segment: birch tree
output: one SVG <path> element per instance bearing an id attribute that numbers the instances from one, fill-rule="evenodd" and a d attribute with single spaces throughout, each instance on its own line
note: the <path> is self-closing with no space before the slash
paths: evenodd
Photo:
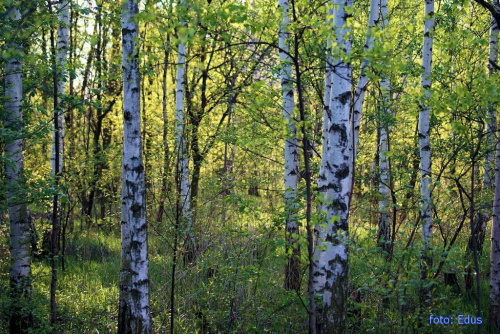
<path id="1" fill-rule="evenodd" d="M 65 44 L 61 46 L 58 38 L 57 46 L 55 39 L 55 27 L 52 3 L 49 1 L 48 6 L 50 17 L 50 42 L 51 52 L 53 107 L 53 122 L 54 126 L 53 135 L 53 140 L 51 160 L 54 192 L 52 206 L 52 227 L 50 239 L 51 257 L 50 307 L 51 311 L 50 322 L 53 327 L 57 322 L 57 309 L 56 296 L 58 273 L 58 264 L 57 258 L 60 248 L 60 237 L 61 227 L 59 215 L 59 193 L 58 193 L 61 176 L 62 166 L 62 151 L 59 149 L 62 148 L 62 129 L 61 96 L 64 92 L 60 90 L 60 83 L 65 81 L 60 75 L 62 70 L 58 62 L 60 55 L 59 46 L 66 54 L 68 38 L 66 29 L 65 33 Z M 66 12 L 66 22 L 69 22 L 69 18 Z"/>
<path id="2" fill-rule="evenodd" d="M 285 195 L 285 206 L 287 241 L 287 253 L 288 261 L 285 273 L 285 288 L 289 290 L 300 288 L 300 278 L 299 265 L 300 249 L 298 248 L 297 239 L 299 233 L 296 214 L 297 190 L 297 186 L 299 171 L 298 165 L 299 161 L 298 141 L 296 135 L 296 129 L 293 118 L 294 101 L 294 97 L 292 77 L 292 62 L 288 53 L 290 49 L 289 14 L 289 5 L 288 0 L 279 0 L 278 5 L 279 9 L 283 11 L 283 17 L 280 25 L 279 38 L 279 46 L 280 50 L 279 55 L 281 66 L 282 105 L 284 120 L 285 118 L 287 129 L 287 134 L 284 147 L 285 161 L 284 173 Z"/>
<path id="3" fill-rule="evenodd" d="M 326 155 L 321 158 L 329 160 L 325 163 L 326 185 L 326 223 L 319 227 L 314 259 L 313 282 L 314 291 L 321 301 L 317 306 L 316 323 L 316 329 L 320 332 L 328 333 L 335 332 L 341 333 L 346 332 L 348 267 L 348 220 L 350 179 L 349 128 L 349 119 L 352 85 L 350 64 L 337 55 L 333 60 L 331 76 L 331 89 L 329 106 L 326 111 L 328 123 Z M 341 54 L 349 54 L 351 50 L 351 38 L 347 20 L 351 15 L 347 13 L 354 2 L 351 0 L 334 0 L 334 27 L 336 35 L 335 42 Z"/>
<path id="4" fill-rule="evenodd" d="M 181 206 L 180 212 L 182 215 L 182 225 L 187 231 L 187 236 L 185 245 L 185 249 L 189 258 L 193 259 L 195 252 L 195 240 L 191 217 L 190 189 L 189 176 L 189 157 L 187 149 L 186 128 L 184 101 L 184 94 L 186 71 L 186 63 L 185 59 L 186 53 L 186 47 L 181 37 L 178 47 L 177 73 L 176 76 L 176 90 L 175 137 L 175 141 L 177 152 L 177 168 L 176 166 L 178 195 L 180 199 L 179 205 Z M 184 1 L 181 0 L 179 4 L 181 12 L 184 8 Z M 184 20 L 181 26 L 186 26 L 186 21 Z"/>
<path id="5" fill-rule="evenodd" d="M 489 325 L 496 330 L 500 329 L 500 141 L 497 139 L 496 150 L 495 181 L 495 189 L 493 207 L 493 221 L 491 235 L 490 264 L 490 306 Z"/>
<path id="6" fill-rule="evenodd" d="M 7 183 L 10 230 L 10 251 L 11 257 L 10 282 L 13 293 L 14 303 L 10 318 L 10 333 L 27 333 L 31 325 L 31 315 L 21 309 L 22 299 L 29 300 L 30 290 L 31 261 L 30 252 L 30 225 L 26 203 L 21 192 L 23 185 L 23 171 L 24 165 L 22 132 L 23 128 L 22 97 L 22 65 L 21 61 L 22 51 L 22 44 L 13 38 L 7 45 L 7 49 L 11 51 L 11 56 L 6 60 L 5 71 L 5 112 L 4 125 L 9 134 L 5 141 L 5 157 L 7 161 L 5 169 Z M 13 6 L 7 9 L 7 16 L 14 28 L 21 19 L 21 12 Z"/>
<path id="7" fill-rule="evenodd" d="M 325 71 L 324 92 L 324 96 L 323 101 L 324 101 L 322 137 L 322 157 L 326 157 L 328 145 L 328 138 L 329 118 L 328 118 L 330 102 L 330 96 L 332 84 L 332 70 L 333 60 L 331 47 L 331 38 L 327 38 L 326 61 Z M 327 159 L 323 158 L 321 164 L 317 182 L 318 190 L 321 196 L 321 202 L 326 198 L 326 192 L 327 178 L 326 173 Z M 328 16 L 333 17 L 334 12 L 333 9 L 333 4 L 330 0 L 329 3 Z M 321 214 L 325 209 L 323 203 L 319 203 L 318 210 Z M 316 234 L 321 233 L 321 226 L 316 226 Z M 333 21 L 329 20 L 329 24 L 331 25 Z"/>
<path id="8" fill-rule="evenodd" d="M 138 25 L 135 19 L 138 12 L 138 4 L 136 0 L 129 0 L 122 3 L 122 57 L 123 79 L 123 148 L 121 210 L 122 239 L 119 304 L 118 327 L 118 333 L 152 333 L 152 326 L 150 317 L 149 272 L 145 193 L 145 177 L 141 146 L 140 82 L 137 44 L 138 32 Z"/>
<path id="9" fill-rule="evenodd" d="M 483 184 L 485 189 L 494 189 L 493 214 L 493 221 L 491 235 L 490 262 L 490 304 L 489 325 L 493 331 L 500 329 L 500 140 L 496 140 L 496 164 L 494 164 L 494 156 L 488 152 L 485 158 L 485 168 Z M 498 62 L 498 47 L 499 21 L 495 19 L 492 14 L 490 33 L 489 65 L 489 73 L 491 77 L 495 72 L 494 64 Z M 490 146 L 494 141 L 497 134 L 496 121 L 496 113 L 494 107 L 490 105 L 487 116 L 488 120 L 487 129 L 487 142 Z M 489 219 L 489 211 L 479 213 L 479 220 L 475 228 L 479 227 L 478 238 L 483 238 L 479 243 L 481 249 L 484 241 L 484 235 L 486 230 L 486 224 Z M 495 166 L 494 178 L 494 188 L 491 183 L 491 166 Z M 493 0 L 498 9 L 499 4 L 499 0 Z M 482 217 L 483 213 L 486 216 Z"/>
<path id="10" fill-rule="evenodd" d="M 381 89 L 382 113 L 381 115 L 379 161 L 380 166 L 379 168 L 380 174 L 379 193 L 380 197 L 379 204 L 379 218 L 378 241 L 384 251 L 389 252 L 390 248 L 391 227 L 390 206 L 390 190 L 389 145 L 390 126 L 389 123 L 391 117 L 390 106 L 390 80 L 384 72 L 380 83 Z M 381 29 L 385 29 L 388 22 L 388 0 L 380 0 L 380 14 L 382 21 Z"/>
<path id="11" fill-rule="evenodd" d="M 354 95 L 353 102 L 352 126 L 353 132 L 351 137 L 352 143 L 350 143 L 350 147 L 352 159 L 354 161 L 356 157 L 362 108 L 364 103 L 364 99 L 368 84 L 368 77 L 367 72 L 370 65 L 370 60 L 366 57 L 362 61 L 360 74 Z M 367 32 L 365 42 L 365 52 L 373 50 L 374 40 L 373 30 L 379 22 L 380 10 L 380 0 L 371 0 L 370 5 L 370 9 Z M 351 174 L 354 172 L 351 169 Z"/>
<path id="12" fill-rule="evenodd" d="M 429 102 L 430 98 L 431 78 L 432 50 L 434 26 L 434 0 L 425 0 L 425 9 L 424 32 L 422 58 L 422 64 L 423 72 L 421 78 L 421 85 L 423 93 L 423 98 L 420 105 L 419 118 L 419 142 L 420 160 L 421 182 L 421 208 L 422 234 L 421 273 L 421 279 L 425 282 L 427 279 L 429 270 L 432 265 L 431 251 L 432 229 L 432 221 L 431 208 L 432 204 L 431 193 L 431 156 L 429 116 L 430 112 Z M 422 297 L 427 303 L 431 297 L 429 292 L 423 289 Z"/>
<path id="13" fill-rule="evenodd" d="M 379 207 L 379 220 L 378 241 L 385 240 L 380 243 L 383 249 L 387 251 L 389 247 L 387 242 L 390 238 L 390 220 L 389 197 L 389 163 L 387 155 L 388 147 L 388 126 L 381 126 L 379 145 L 380 159 L 380 175 L 379 192 L 380 196 Z M 365 94 L 369 82 L 368 75 L 368 69 L 371 63 L 366 55 L 361 64 L 361 71 L 354 95 L 351 125 L 352 133 L 349 138 L 350 142 L 349 146 L 351 158 L 350 178 L 352 181 L 354 170 L 354 163 L 356 158 L 359 134 L 360 123 Z M 370 9 L 367 32 L 365 42 L 365 52 L 372 51 L 374 44 L 374 30 L 380 23 L 380 16 L 382 16 L 382 23 L 381 28 L 384 29 L 388 22 L 387 13 L 388 5 L 386 0 L 372 0 L 370 4 Z M 381 81 L 381 93 L 383 119 L 387 119 L 390 84 L 388 79 L 384 77 Z M 351 193 L 353 184 L 351 180 Z"/>
<path id="14" fill-rule="evenodd" d="M 57 104 L 61 109 L 62 103 L 62 96 L 64 95 L 65 81 L 65 67 L 67 58 L 69 29 L 68 31 L 69 24 L 69 10 L 70 4 L 66 1 L 60 1 L 57 6 L 59 27 L 58 29 L 57 50 L 56 58 L 58 77 L 57 84 L 58 98 Z M 57 123 L 58 127 L 54 129 L 52 136 L 51 169 L 54 175 L 61 172 L 63 165 L 63 152 L 64 132 L 63 113 L 57 111 L 58 122 Z M 56 156 L 56 137 L 57 133 L 59 134 L 58 147 L 59 168 L 57 171 L 55 162 Z"/>
<path id="15" fill-rule="evenodd" d="M 497 127 L 496 112 L 494 105 L 490 104 L 487 111 L 486 120 L 486 130 L 486 153 L 484 163 L 483 188 L 483 194 L 493 193 L 494 189 L 495 172 L 495 154 L 494 150 L 495 144 L 495 136 Z M 489 77 L 493 76 L 496 71 L 494 66 L 498 61 L 498 37 L 500 29 L 496 20 L 492 15 L 491 20 L 489 43 L 489 54 L 488 61 Z M 478 214 L 476 215 L 474 225 L 476 230 L 478 251 L 482 253 L 482 250 L 486 233 L 486 226 L 491 217 L 491 206 L 485 203 L 478 211 Z M 493 0 L 494 4 L 499 5 L 498 0 Z M 471 244 L 470 244 L 468 249 L 472 249 Z"/>

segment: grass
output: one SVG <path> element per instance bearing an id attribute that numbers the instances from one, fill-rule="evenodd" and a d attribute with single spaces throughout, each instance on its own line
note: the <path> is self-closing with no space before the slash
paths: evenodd
<path id="1" fill-rule="evenodd" d="M 280 220 L 269 216 L 254 216 L 246 226 L 227 226 L 223 233 L 216 229 L 207 230 L 199 240 L 205 250 L 195 263 L 187 264 L 179 261 L 176 276 L 175 327 L 176 333 L 307 333 L 307 313 L 303 304 L 307 304 L 307 269 L 304 263 L 301 295 L 283 290 L 283 274 L 285 263 L 283 231 L 278 224 L 259 224 L 258 220 L 275 222 Z M 426 308 L 420 308 L 418 293 L 421 283 L 419 277 L 419 244 L 417 239 L 414 246 L 404 250 L 404 242 L 398 242 L 393 261 L 388 263 L 380 250 L 375 246 L 372 228 L 359 226 L 350 249 L 350 269 L 349 328 L 352 333 L 473 333 L 478 329 L 474 326 L 428 325 L 430 314 L 456 317 L 460 314 L 477 315 L 477 307 L 473 293 L 465 292 L 462 273 L 466 262 L 463 257 L 465 240 L 460 240 L 449 255 L 445 270 L 457 272 L 463 293 L 458 294 L 445 287 L 441 278 L 435 279 L 432 304 Z M 120 237 L 118 231 L 104 231 L 99 229 L 75 234 L 68 239 L 65 260 L 65 270 L 59 269 L 57 301 L 60 323 L 53 332 L 70 333 L 108 333 L 117 331 L 118 291 L 120 263 Z M 168 332 L 170 327 L 170 292 L 172 273 L 171 229 L 152 225 L 149 241 L 151 309 L 156 334 Z M 50 265 L 46 259 L 37 259 L 33 261 L 33 289 L 31 305 L 36 322 L 34 333 L 50 333 L 49 318 Z M 0 257 L 0 290 L 1 305 L 0 332 L 7 332 L 8 296 L 8 252 L 5 247 L 0 250 L 5 256 Z M 487 247 L 481 258 L 483 315 L 487 314 L 489 284 L 488 280 L 489 252 Z M 221 246 L 223 234 L 227 245 L 225 252 Z M 436 251 L 435 264 L 439 261 L 440 252 Z M 8 240 L 5 235 L 2 245 Z M 303 244 L 303 257 L 306 248 Z"/>

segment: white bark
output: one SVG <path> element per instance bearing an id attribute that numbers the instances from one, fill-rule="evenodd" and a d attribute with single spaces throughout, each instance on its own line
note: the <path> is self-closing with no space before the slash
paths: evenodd
<path id="1" fill-rule="evenodd" d="M 383 73 L 381 81 L 381 94 L 382 106 L 380 124 L 380 133 L 379 166 L 380 175 L 379 190 L 380 199 L 379 202 L 379 221 L 378 240 L 384 250 L 389 252 L 390 248 L 389 240 L 390 241 L 391 224 L 390 209 L 390 170 L 389 147 L 390 127 L 389 123 L 391 118 L 390 101 L 391 92 L 390 91 L 390 82 L 387 76 L 387 73 Z M 380 0 L 380 15 L 382 20 L 381 29 L 386 29 L 388 22 L 388 0 Z"/>
<path id="2" fill-rule="evenodd" d="M 487 195 L 493 193 L 495 188 L 494 183 L 495 173 L 494 175 L 495 159 L 494 151 L 495 145 L 495 136 L 497 127 L 496 122 L 496 110 L 494 105 L 490 104 L 486 117 L 487 122 L 486 127 L 487 131 L 486 136 L 486 153 L 484 163 L 483 190 L 482 194 Z M 489 45 L 489 60 L 488 65 L 490 78 L 496 71 L 492 63 L 498 63 L 498 37 L 500 29 L 495 19 L 491 16 L 491 21 Z M 486 226 L 491 217 L 491 208 L 489 205 L 485 205 L 479 208 L 479 212 L 475 219 L 475 224 L 477 233 L 478 247 L 480 251 L 482 250 L 486 231 Z M 498 5 L 500 1 L 494 0 L 494 4 Z M 488 198 L 490 196 L 484 196 Z"/>
<path id="3" fill-rule="evenodd" d="M 487 138 L 488 148 L 485 159 L 485 168 L 483 185 L 485 189 L 492 190 L 494 189 L 494 158 L 494 149 L 496 126 L 496 112 L 494 107 L 490 106 L 487 113 Z M 488 65 L 490 78 L 496 71 L 492 63 L 498 63 L 498 37 L 500 29 L 495 19 L 492 16 L 491 21 L 489 47 L 489 61 Z M 492 1 L 498 5 L 499 1 L 497 0 Z"/>
<path id="4" fill-rule="evenodd" d="M 500 329 L 500 140 L 497 140 L 496 151 L 495 183 L 495 191 L 493 205 L 493 221 L 491 235 L 490 264 L 490 309 L 490 321 L 492 325 L 496 326 L 497 329 Z"/>
<path id="5" fill-rule="evenodd" d="M 420 159 L 421 181 L 421 210 L 422 232 L 422 252 L 421 271 L 422 279 L 426 279 L 431 262 L 430 252 L 431 248 L 432 232 L 432 220 L 431 209 L 432 203 L 430 191 L 431 189 L 431 162 L 429 116 L 430 112 L 429 102 L 430 98 L 431 78 L 432 49 L 434 26 L 434 0 L 425 0 L 424 40 L 422 58 L 422 63 L 423 73 L 421 79 L 421 85 L 424 95 L 420 106 L 419 119 L 419 137 Z"/>
<path id="6" fill-rule="evenodd" d="M 500 329 L 500 140 L 497 139 L 496 148 L 495 182 L 494 189 L 493 214 L 493 221 L 491 234 L 490 263 L 490 271 L 491 275 L 490 280 L 490 322 L 497 330 Z M 497 21 L 492 18 L 492 26 L 490 32 L 490 47 L 489 60 L 496 62 L 498 59 L 498 37 L 499 29 Z M 493 107 L 489 111 L 489 116 L 492 117 L 492 122 L 488 124 L 488 131 L 490 131 L 490 126 L 495 126 L 495 128 L 492 128 L 494 139 L 496 134 L 496 116 Z M 487 168 L 488 164 L 486 159 L 485 164 L 485 186 L 486 188 Z M 494 67 L 489 63 L 491 76 L 494 72 Z M 494 0 L 494 4 L 498 5 L 498 0 Z M 484 230 L 487 228 L 484 225 Z"/>
<path id="7" fill-rule="evenodd" d="M 323 201 L 326 197 L 326 189 L 327 181 L 326 172 L 327 160 L 325 157 L 327 156 L 328 140 L 328 136 L 329 120 L 328 116 L 330 103 L 330 98 L 332 83 L 332 70 L 333 60 L 331 46 L 331 38 L 328 38 L 327 42 L 326 61 L 325 75 L 324 92 L 324 104 L 322 136 L 322 159 L 317 183 L 320 196 Z M 328 2 L 331 7 L 328 11 L 328 16 L 334 16 L 333 5 L 331 0 Z M 322 213 L 325 209 L 321 202 L 318 207 L 318 211 Z M 314 229 L 322 229 L 319 226 Z M 321 232 L 317 230 L 316 234 Z M 333 22 L 329 21 L 329 25 Z"/>
<path id="8" fill-rule="evenodd" d="M 152 326 L 150 316 L 149 287 L 149 272 L 145 194 L 145 176 L 142 158 L 141 143 L 140 83 L 137 46 L 138 26 L 134 19 L 138 11 L 138 5 L 136 0 L 129 0 L 122 3 L 122 57 L 123 79 L 123 116 L 124 122 L 122 180 L 122 204 L 121 208 L 122 240 L 120 280 L 119 324 L 118 332 L 123 333 L 152 333 Z"/>
<path id="9" fill-rule="evenodd" d="M 299 158 L 298 143 L 296 135 L 296 127 L 293 118 L 294 100 L 294 96 L 292 76 L 292 60 L 288 53 L 290 49 L 290 34 L 288 30 L 289 22 L 289 4 L 288 0 L 278 0 L 278 8 L 283 11 L 283 18 L 280 25 L 279 38 L 279 44 L 280 50 L 279 55 L 281 67 L 282 103 L 283 114 L 287 127 L 287 134 L 284 147 L 285 162 L 284 173 L 286 227 L 288 242 L 287 247 L 293 250 L 289 256 L 285 281 L 285 287 L 289 289 L 299 288 L 300 274 L 298 271 L 297 237 L 298 233 L 298 227 L 296 214 L 297 206 L 297 186 L 299 171 Z"/>
<path id="10" fill-rule="evenodd" d="M 353 107 L 352 122 L 351 126 L 353 131 L 352 133 L 350 146 L 352 161 L 355 161 L 355 159 L 357 152 L 361 115 L 364 102 L 365 93 L 367 88 L 368 82 L 367 69 L 370 65 L 370 62 L 366 56 L 361 63 L 361 72 L 358 81 L 353 99 Z M 374 40 L 373 29 L 378 25 L 380 13 L 380 4 L 381 0 L 371 0 L 368 24 L 364 48 L 366 53 L 372 50 L 374 45 Z M 350 173 L 354 173 L 352 169 Z"/>
<path id="11" fill-rule="evenodd" d="M 185 64 L 186 48 L 183 42 L 179 42 L 178 49 L 177 74 L 176 77 L 176 103 L 175 126 L 175 138 L 177 153 L 177 171 L 178 189 L 180 193 L 182 220 L 188 236 L 189 247 L 194 247 L 195 243 L 194 233 L 192 224 L 191 213 L 189 173 L 189 157 L 187 149 L 186 126 L 184 100 L 185 70 Z M 180 1 L 180 6 L 183 6 L 183 1 Z M 187 22 L 183 22 L 184 27 Z M 194 248 L 190 249 L 194 252 Z"/>
<path id="12" fill-rule="evenodd" d="M 57 103 L 58 107 L 57 114 L 58 112 L 58 129 L 54 129 L 52 136 L 51 165 L 51 170 L 54 175 L 61 172 L 63 168 L 63 156 L 64 134 L 64 117 L 62 111 L 63 110 L 62 103 L 62 96 L 64 95 L 65 83 L 65 68 L 67 57 L 69 30 L 69 5 L 68 1 L 60 1 L 57 6 L 58 12 L 58 19 L 59 23 L 56 60 L 58 75 L 58 83 L 57 87 L 58 93 L 58 99 Z M 59 133 L 59 170 L 56 172 L 55 155 L 55 137 L 57 130 Z"/>
<path id="13" fill-rule="evenodd" d="M 12 284 L 18 293 L 27 294 L 29 290 L 29 280 L 31 269 L 30 244 L 30 227 L 27 209 L 22 192 L 24 159 L 23 158 L 23 141 L 22 136 L 23 124 L 22 101 L 22 67 L 21 58 L 22 48 L 20 44 L 9 43 L 7 48 L 16 52 L 6 61 L 5 70 L 5 118 L 4 123 L 5 127 L 11 134 L 5 143 L 6 173 L 10 227 L 10 246 L 11 260 L 10 279 Z M 7 17 L 16 22 L 21 19 L 20 11 L 14 7 L 10 7 L 7 12 Z"/>
<path id="14" fill-rule="evenodd" d="M 390 207 L 390 197 L 389 152 L 389 144 L 390 126 L 383 123 L 387 123 L 390 116 L 389 97 L 389 81 L 385 77 L 381 82 L 382 94 L 384 94 L 383 99 L 382 116 L 380 130 L 379 168 L 380 177 L 379 188 L 379 193 L 380 197 L 379 202 L 379 221 L 378 240 L 384 250 L 388 252 L 390 248 L 389 246 L 391 226 Z"/>
<path id="15" fill-rule="evenodd" d="M 327 159 L 324 165 L 326 177 L 326 224 L 317 228 L 318 237 L 314 260 L 313 288 L 317 296 L 321 298 L 321 303 L 317 307 L 317 328 L 319 332 L 334 332 L 342 333 L 346 331 L 346 314 L 348 259 L 347 245 L 348 237 L 348 220 L 350 181 L 349 126 L 349 116 L 352 84 L 351 77 L 351 66 L 340 58 L 333 61 L 330 98 L 329 107 L 326 111 L 328 121 L 327 136 L 327 152 L 321 159 Z M 346 54 L 351 53 L 351 37 L 347 22 L 348 15 L 345 7 L 352 7 L 352 0 L 335 0 L 334 5 L 334 27 L 336 34 L 336 46 Z"/>

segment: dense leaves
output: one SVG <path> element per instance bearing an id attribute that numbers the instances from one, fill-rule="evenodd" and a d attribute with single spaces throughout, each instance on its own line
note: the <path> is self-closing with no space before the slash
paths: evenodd
<path id="1" fill-rule="evenodd" d="M 289 132 L 283 117 L 278 32 L 283 15 L 276 1 L 206 0 L 202 1 L 142 0 L 135 21 L 139 26 L 137 45 L 141 92 L 141 139 L 146 181 L 146 198 L 149 241 L 151 314 L 155 333 L 169 330 L 171 315 L 175 313 L 175 332 L 305 332 L 308 328 L 306 205 L 307 201 L 304 158 L 300 159 L 297 204 L 300 249 L 300 288 L 296 291 L 284 290 L 285 261 L 291 254 L 285 239 L 284 168 L 283 146 Z M 290 0 L 290 33 L 292 44 L 288 53 L 293 67 L 292 83 L 297 90 L 296 65 L 301 79 L 305 117 L 301 120 L 297 93 L 292 118 L 297 129 L 303 128 L 309 146 L 313 186 L 317 184 L 321 161 L 325 71 L 328 55 L 352 65 L 353 88 L 360 79 L 362 62 L 366 60 L 367 85 L 361 123 L 349 217 L 349 277 L 347 307 L 347 330 L 353 332 L 444 332 L 476 329 L 468 327 L 429 325 L 429 315 L 477 314 L 477 297 L 469 285 L 475 274 L 470 238 L 470 219 L 491 209 L 493 190 L 484 185 L 485 159 L 495 150 L 487 135 L 492 113 L 500 101 L 498 74 L 488 68 L 491 13 L 473 0 L 436 1 L 431 90 L 429 99 L 432 160 L 432 264 L 427 282 L 420 279 L 421 218 L 418 116 L 423 95 L 421 87 L 424 1 L 390 0 L 387 27 L 372 27 L 373 48 L 365 47 L 370 2 L 357 0 L 347 10 L 352 50 L 349 54 L 332 42 L 330 50 L 326 41 L 336 39 L 329 2 L 313 0 Z M 64 122 L 64 173 L 57 188 L 50 167 L 53 120 L 53 72 L 50 33 L 61 25 L 56 10 L 50 14 L 47 1 L 6 1 L 0 2 L 0 12 L 14 5 L 23 14 L 17 30 L 7 15 L 0 16 L 0 75 L 4 77 L 7 60 L 22 57 L 23 97 L 23 130 L 0 126 L 0 212 L 0 268 L 1 306 L 0 331 L 7 330 L 12 301 L 8 292 L 9 236 L 7 200 L 23 199 L 28 205 L 34 223 L 37 249 L 33 255 L 31 301 L 23 306 L 34 314 L 34 332 L 48 332 L 49 258 L 45 256 L 50 226 L 49 207 L 55 193 L 60 195 L 61 253 L 56 259 L 60 267 L 57 329 L 65 332 L 116 331 L 118 306 L 119 244 L 123 137 L 121 1 L 72 1 L 70 13 L 68 59 L 60 75 L 67 83 L 62 97 Z M 186 69 L 184 90 L 185 126 L 196 257 L 183 256 L 183 242 L 192 233 L 176 223 L 177 213 L 175 91 L 179 42 L 186 46 Z M 390 248 L 377 243 L 381 175 L 380 154 L 390 160 L 388 176 L 391 232 Z M 17 194 L 7 191 L 6 167 L 13 164 L 2 151 L 13 138 L 24 139 L 24 184 Z M 482 316 L 487 319 L 490 243 L 486 236 L 478 261 L 481 280 Z M 313 226 L 326 226 L 325 214 L 315 210 L 327 201 L 312 187 Z M 391 127 L 388 150 L 380 149 L 380 126 Z M 434 293 L 429 305 L 421 304 L 418 295 L 423 285 Z M 5 121 L 6 85 L 0 85 L 0 114 Z M 444 284 L 445 273 L 456 277 L 461 293 Z M 171 304 L 173 255 L 176 251 L 175 304 Z M 380 85 L 381 77 L 390 80 L 389 92 Z M 297 130 L 298 148 L 303 150 L 303 133 Z M 22 44 L 22 50 L 6 46 Z"/>

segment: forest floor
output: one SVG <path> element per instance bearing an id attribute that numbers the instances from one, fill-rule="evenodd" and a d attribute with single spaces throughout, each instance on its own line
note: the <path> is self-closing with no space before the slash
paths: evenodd
<path id="1" fill-rule="evenodd" d="M 203 254 L 191 263 L 184 263 L 180 253 L 176 272 L 174 317 L 176 333 L 307 333 L 307 268 L 303 266 L 302 289 L 299 293 L 283 290 L 283 275 L 285 259 L 282 231 L 273 226 L 250 231 L 242 229 L 226 230 L 226 249 L 221 248 L 221 237 L 205 236 Z M 350 248 L 350 270 L 349 327 L 352 333 L 476 333 L 478 325 L 458 325 L 458 317 L 462 315 L 477 322 L 477 306 L 475 294 L 466 289 L 463 251 L 465 247 L 454 247 L 448 256 L 444 271 L 456 274 L 459 287 L 445 287 L 442 276 L 431 282 L 433 289 L 433 300 L 429 308 L 421 308 L 418 301 L 419 279 L 418 246 L 395 250 L 393 261 L 387 262 L 384 255 L 373 243 L 370 229 L 357 229 L 353 236 L 353 243 Z M 115 333 L 117 329 L 120 259 L 120 235 L 117 228 L 74 232 L 67 240 L 63 268 L 59 269 L 57 302 L 59 315 L 59 326 L 55 332 L 68 333 Z M 158 225 L 150 229 L 149 245 L 151 309 L 156 334 L 169 332 L 171 315 L 172 259 L 171 234 L 160 235 Z M 49 312 L 50 264 L 48 258 L 33 259 L 32 270 L 33 276 L 31 306 L 36 324 L 35 333 L 51 333 L 48 316 Z M 8 230 L 3 226 L 0 253 L 0 332 L 7 332 L 9 300 L 8 289 L 9 255 L 6 246 Z M 489 247 L 481 257 L 482 314 L 488 314 L 489 269 Z M 453 324 L 433 324 L 430 315 L 454 318 Z"/>

